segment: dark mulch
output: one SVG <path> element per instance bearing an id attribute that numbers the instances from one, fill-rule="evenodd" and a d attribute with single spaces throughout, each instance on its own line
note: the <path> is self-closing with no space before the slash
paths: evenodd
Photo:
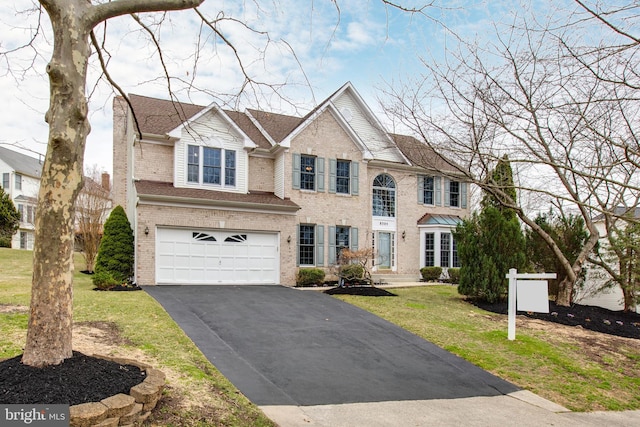
<path id="1" fill-rule="evenodd" d="M 337 287 L 324 291 L 324 293 L 332 295 L 348 295 L 371 296 L 398 296 L 383 289 L 372 286 L 347 286 L 345 287 Z"/>
<path id="2" fill-rule="evenodd" d="M 119 393 L 128 394 L 132 387 L 144 381 L 146 375 L 145 371 L 135 366 L 121 364 L 103 359 L 87 356 L 78 352 L 73 352 L 73 357 L 56 366 L 51 366 L 43 368 L 35 368 L 23 365 L 20 361 L 22 356 L 0 361 L 0 404 L 66 404 L 73 405 L 90 402 L 96 402 Z"/>
<path id="3" fill-rule="evenodd" d="M 559 306 L 550 301 L 550 313 L 531 313 L 518 311 L 517 314 L 529 317 L 571 326 L 580 326 L 585 329 L 622 337 L 640 339 L 640 314 L 636 313 L 626 313 L 622 311 L 613 311 L 600 307 L 575 304 L 569 307 Z M 502 303 L 490 304 L 478 301 L 468 300 L 471 303 L 482 309 L 496 313 L 503 314 L 507 314 L 507 303 Z"/>
<path id="4" fill-rule="evenodd" d="M 107 289 L 93 288 L 94 291 L 137 291 L 142 290 L 142 288 L 136 285 L 117 285 L 111 287 Z"/>

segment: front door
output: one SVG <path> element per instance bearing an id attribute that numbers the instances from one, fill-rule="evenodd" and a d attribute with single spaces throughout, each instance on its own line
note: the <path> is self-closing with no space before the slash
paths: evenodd
<path id="1" fill-rule="evenodd" d="M 392 265 L 392 251 L 391 246 L 392 244 L 391 233 L 385 232 L 378 232 L 378 261 L 377 263 L 378 269 L 391 269 Z"/>

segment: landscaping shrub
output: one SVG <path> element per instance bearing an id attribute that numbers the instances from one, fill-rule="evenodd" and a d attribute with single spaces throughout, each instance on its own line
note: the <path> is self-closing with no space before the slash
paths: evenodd
<path id="1" fill-rule="evenodd" d="M 133 232 L 124 210 L 121 206 L 117 206 L 111 213 L 104 226 L 104 232 L 96 260 L 95 269 L 95 273 L 105 272 L 109 274 L 112 278 L 121 284 L 129 281 L 133 275 L 134 257 L 134 241 Z"/>
<path id="2" fill-rule="evenodd" d="M 325 273 L 322 269 L 316 268 L 300 268 L 297 274 L 296 281 L 296 286 L 304 287 L 309 286 L 318 285 L 323 283 L 325 277 Z"/>
<path id="3" fill-rule="evenodd" d="M 350 264 L 344 265 L 341 269 L 341 277 L 351 279 L 359 279 L 363 278 L 364 274 L 364 267 L 359 264 Z"/>
<path id="4" fill-rule="evenodd" d="M 95 287 L 101 290 L 108 290 L 120 284 L 119 282 L 112 277 L 110 273 L 103 271 L 96 273 L 92 276 L 92 280 Z"/>
<path id="5" fill-rule="evenodd" d="M 4 237 L 0 237 L 0 248 L 11 248 L 11 238 Z"/>
<path id="6" fill-rule="evenodd" d="M 437 281 L 440 277 L 442 273 L 442 267 L 432 266 L 434 267 L 424 267 L 420 269 L 420 272 L 424 281 L 430 282 Z"/>
<path id="7" fill-rule="evenodd" d="M 459 283 L 460 277 L 460 268 L 450 268 L 448 269 L 449 279 L 450 283 L 457 284 Z"/>

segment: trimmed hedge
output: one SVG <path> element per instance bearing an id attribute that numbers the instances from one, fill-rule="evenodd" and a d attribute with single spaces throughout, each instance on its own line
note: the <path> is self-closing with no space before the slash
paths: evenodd
<path id="1" fill-rule="evenodd" d="M 110 273 L 104 271 L 93 274 L 92 279 L 93 283 L 96 288 L 102 290 L 108 290 L 116 286 L 121 284 L 112 277 Z"/>
<path id="2" fill-rule="evenodd" d="M 431 282 L 437 281 L 441 276 L 442 274 L 442 267 L 432 266 L 434 267 L 424 267 L 420 269 L 420 272 L 424 281 Z"/>
<path id="3" fill-rule="evenodd" d="M 298 272 L 296 278 L 296 286 L 303 287 L 307 286 L 320 285 L 323 283 L 325 277 L 325 273 L 322 269 L 316 268 L 301 268 Z"/>
<path id="4" fill-rule="evenodd" d="M 449 268 L 448 271 L 449 277 L 449 281 L 453 284 L 458 284 L 460 279 L 460 268 Z"/>

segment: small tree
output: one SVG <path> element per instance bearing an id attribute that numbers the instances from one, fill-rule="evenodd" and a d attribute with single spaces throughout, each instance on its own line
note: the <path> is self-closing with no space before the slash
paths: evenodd
<path id="1" fill-rule="evenodd" d="M 3 188 L 0 188 L 0 246 L 10 247 L 11 246 L 10 242 L 13 234 L 19 229 L 20 215 L 9 195 L 5 193 Z M 3 244 L 3 242 L 8 242 L 8 244 Z"/>
<path id="2" fill-rule="evenodd" d="M 371 273 L 368 267 L 370 265 L 369 260 L 373 259 L 374 253 L 373 248 L 366 248 L 353 251 L 345 248 L 340 253 L 337 266 L 338 270 L 338 277 L 352 276 L 357 273 L 358 277 L 348 277 L 351 278 L 363 279 L 371 283 Z M 351 266 L 358 265 L 361 268 L 355 269 Z"/>
<path id="3" fill-rule="evenodd" d="M 523 269 L 526 265 L 525 242 L 516 213 L 504 205 L 515 204 L 516 195 L 509 159 L 505 155 L 497 164 L 485 185 L 485 193 L 481 204 L 482 208 L 480 214 L 475 214 L 457 227 L 455 235 L 461 267 L 458 293 L 493 303 L 504 300 L 507 294 L 508 283 L 506 275 L 510 268 Z"/>
<path id="4" fill-rule="evenodd" d="M 93 272 L 102 236 L 104 223 L 111 203 L 109 191 L 97 182 L 97 179 L 100 175 L 96 168 L 89 176 L 85 178 L 84 184 L 76 202 L 77 227 L 76 236 L 76 242 L 84 255 L 86 268 L 87 272 Z"/>
<path id="5" fill-rule="evenodd" d="M 560 216 L 551 211 L 535 218 L 535 222 L 544 232 L 550 236 L 568 261 L 573 264 L 579 256 L 584 245 L 589 236 L 582 217 L 576 215 Z M 556 272 L 557 278 L 551 281 L 550 293 L 557 300 L 562 291 L 559 284 L 567 281 L 567 272 L 560 260 L 545 240 L 535 231 L 528 229 L 526 233 L 526 246 L 527 258 L 536 272 Z M 578 277 L 579 281 L 584 279 L 584 273 Z"/>
<path id="6" fill-rule="evenodd" d="M 133 275 L 134 259 L 134 238 L 132 229 L 130 223 L 122 206 L 117 206 L 111 213 L 104 226 L 104 233 L 96 260 L 95 273 L 108 273 L 116 280 L 122 283 L 130 280 Z"/>

